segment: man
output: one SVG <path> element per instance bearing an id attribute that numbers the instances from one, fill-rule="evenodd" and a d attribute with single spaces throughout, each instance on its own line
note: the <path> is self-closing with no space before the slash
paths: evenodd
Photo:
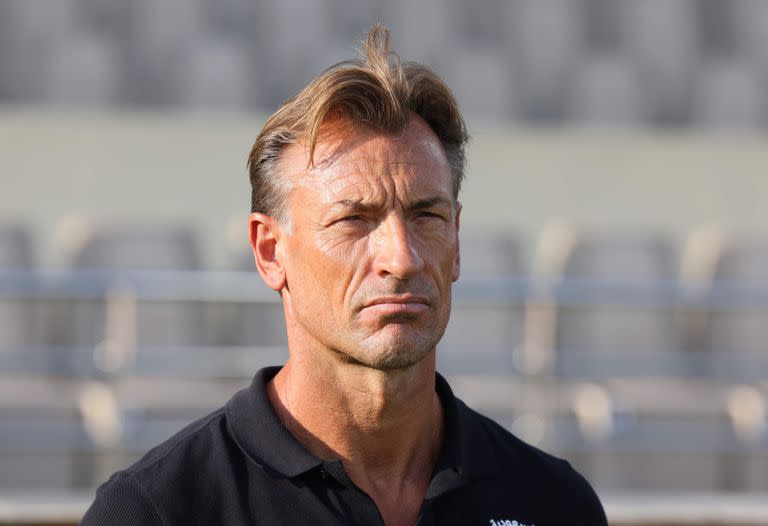
<path id="1" fill-rule="evenodd" d="M 449 319 L 452 283 L 459 278 L 459 190 L 463 175 L 466 130 L 452 95 L 439 78 L 421 65 L 401 64 L 390 55 L 388 31 L 377 26 L 369 33 L 364 59 L 330 68 L 269 118 L 248 159 L 253 190 L 249 232 L 257 267 L 264 281 L 282 297 L 290 356 L 284 367 L 260 370 L 251 387 L 235 395 L 225 407 L 190 426 L 103 485 L 82 524 L 429 524 L 606 525 L 601 505 L 588 484 L 565 463 L 519 441 L 492 421 L 472 411 L 454 397 L 445 381 L 435 373 L 435 350 Z"/>

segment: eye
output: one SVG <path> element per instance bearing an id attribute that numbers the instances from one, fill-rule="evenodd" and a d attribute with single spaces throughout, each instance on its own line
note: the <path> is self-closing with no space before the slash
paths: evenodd
<path id="1" fill-rule="evenodd" d="M 416 215 L 417 218 L 434 219 L 441 219 L 442 221 L 443 217 L 439 214 L 434 212 L 428 211 L 424 210 L 426 211 L 419 211 Z"/>
<path id="2" fill-rule="evenodd" d="M 363 220 L 362 216 L 358 215 L 350 215 L 342 218 L 337 221 L 342 222 L 351 222 Z"/>
<path id="3" fill-rule="evenodd" d="M 353 228 L 357 228 L 361 225 L 366 221 L 365 217 L 363 215 L 355 214 L 351 214 L 346 216 L 341 217 L 333 221 L 333 224 L 342 227 Z"/>

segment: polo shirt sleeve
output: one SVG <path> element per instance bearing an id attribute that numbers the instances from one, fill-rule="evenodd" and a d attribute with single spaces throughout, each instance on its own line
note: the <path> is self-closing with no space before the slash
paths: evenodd
<path id="1" fill-rule="evenodd" d="M 81 526 L 106 526 L 165 525 L 157 509 L 150 496 L 131 474 L 122 474 L 114 477 L 98 489 L 95 500 L 86 513 L 81 522 Z"/>
<path id="2" fill-rule="evenodd" d="M 575 511 L 574 517 L 580 518 L 576 523 L 586 526 L 608 526 L 607 518 L 601 503 L 597 495 L 591 486 L 581 474 L 573 470 L 574 478 L 574 483 L 571 491 L 571 495 L 575 500 L 572 507 Z"/>

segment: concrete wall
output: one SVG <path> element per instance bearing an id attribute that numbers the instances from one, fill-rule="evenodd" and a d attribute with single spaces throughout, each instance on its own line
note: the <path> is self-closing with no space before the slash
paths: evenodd
<path id="1" fill-rule="evenodd" d="M 10 109 L 0 110 L 0 219 L 18 218 L 30 225 L 38 241 L 38 259 L 49 266 L 67 261 L 58 242 L 79 216 L 98 223 L 125 220 L 151 222 L 188 222 L 200 230 L 209 266 L 226 268 L 237 254 L 247 253 L 245 227 L 249 206 L 249 187 L 245 166 L 246 157 L 264 119 L 257 115 L 238 116 L 142 113 L 69 113 Z M 561 130 L 499 129 L 470 121 L 473 138 L 469 154 L 468 178 L 461 198 L 463 202 L 462 225 L 465 230 L 506 229 L 519 233 L 529 249 L 538 232 L 553 221 L 565 221 L 586 229 L 653 230 L 680 240 L 701 225 L 719 225 L 736 232 L 766 233 L 768 225 L 768 175 L 768 136 L 650 134 L 646 132 Z"/>

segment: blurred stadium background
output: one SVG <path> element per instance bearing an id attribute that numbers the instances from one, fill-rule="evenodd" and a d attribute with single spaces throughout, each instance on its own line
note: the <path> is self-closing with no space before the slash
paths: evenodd
<path id="1" fill-rule="evenodd" d="M 76 523 L 100 482 L 190 421 L 219 406 L 263 365 L 280 363 L 286 356 L 280 308 L 251 266 L 245 228 L 250 201 L 244 159 L 267 114 L 329 64 L 352 56 L 353 45 L 375 21 L 392 27 L 394 47 L 404 58 L 428 63 L 454 87 L 473 134 L 462 219 L 463 276 L 456 288 L 454 315 L 439 351 L 439 367 L 464 399 L 531 442 L 572 461 L 598 489 L 613 524 L 768 524 L 768 120 L 768 0 L 275 0 L 0 0 L 0 523 Z"/>

